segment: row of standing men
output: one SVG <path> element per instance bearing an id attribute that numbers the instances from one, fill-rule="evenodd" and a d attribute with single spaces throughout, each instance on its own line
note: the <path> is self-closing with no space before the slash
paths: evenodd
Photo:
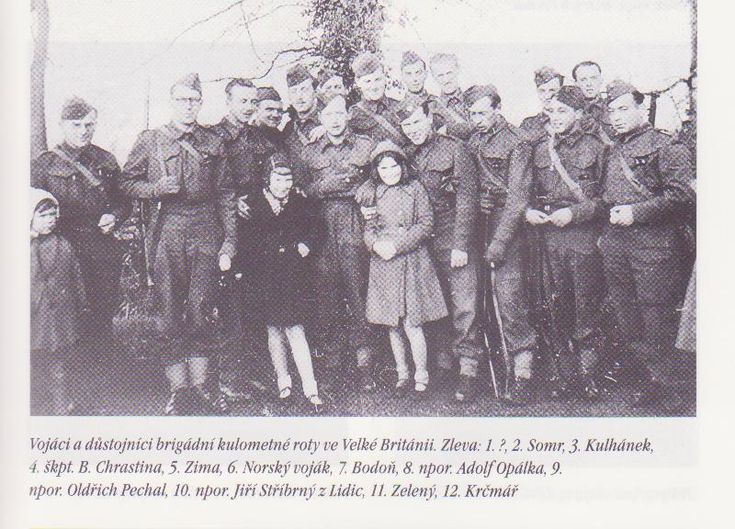
<path id="1" fill-rule="evenodd" d="M 286 78 L 291 105 L 285 112 L 278 91 L 235 78 L 225 87 L 228 114 L 212 128 L 196 123 L 203 96 L 197 75 L 190 75 L 171 86 L 172 122 L 140 134 L 122 171 L 111 154 L 91 143 L 98 113 L 83 100 L 70 100 L 62 111 L 63 142 L 32 163 L 32 185 L 50 191 L 60 202 L 59 231 L 70 240 L 79 258 L 88 292 L 93 292 L 94 317 L 109 322 L 114 314 L 121 250 L 109 233 L 129 214 L 131 197 L 154 205 L 144 210 L 149 264 L 169 339 L 163 357 L 172 397 L 166 411 L 175 411 L 177 394 L 187 387 L 197 388 L 211 405 L 223 410 L 219 389 L 207 390 L 208 358 L 218 352 L 208 322 L 218 275 L 236 263 L 238 223 L 248 222 L 253 197 L 261 192 L 274 152 L 287 155 L 296 186 L 317 203 L 327 236 L 317 257 L 315 347 L 334 364 L 345 363 L 344 350 L 355 354 L 361 389 L 375 388 L 373 367 L 379 335 L 366 318 L 367 261 L 362 234 L 376 191 L 367 184 L 373 147 L 388 140 L 402 151 L 430 199 L 434 222 L 429 248 L 450 316 L 451 331 L 436 333 L 436 381 L 455 383 L 454 398 L 461 403 L 473 399 L 488 314 L 494 313 L 499 347 L 505 354 L 509 385 L 504 396 L 509 403 L 522 404 L 531 401 L 533 363 L 542 342 L 555 357 L 573 357 L 572 367 L 558 379 L 557 396 L 568 396 L 572 389 L 591 399 L 597 398 L 598 357 L 605 339 L 600 309 L 606 293 L 614 310 L 614 339 L 624 355 L 638 360 L 648 372 L 634 406 L 663 403 L 671 411 L 682 404 L 672 382 L 673 348 L 685 266 L 680 243 L 682 222 L 694 207 L 692 147 L 652 128 L 647 119 L 643 95 L 629 83 L 612 82 L 603 95 L 600 66 L 592 62 L 579 63 L 573 71 L 574 85 L 564 85 L 564 77 L 549 67 L 538 69 L 534 79 L 544 109 L 515 128 L 502 117 L 500 95 L 492 85 L 477 85 L 463 91 L 458 85 L 459 65 L 455 55 L 436 54 L 429 66 L 443 93 L 435 97 L 423 88 L 429 68 L 416 53 L 406 52 L 400 65 L 407 96 L 400 102 L 386 96 L 386 72 L 378 56 L 366 52 L 355 59 L 353 70 L 360 99 L 349 108 L 344 79 L 328 70 L 316 79 L 301 65 L 290 68 Z M 544 325 L 533 324 L 529 304 L 530 258 L 542 263 L 539 287 L 548 301 Z M 220 376 L 224 393 L 235 374 L 223 361 Z"/>

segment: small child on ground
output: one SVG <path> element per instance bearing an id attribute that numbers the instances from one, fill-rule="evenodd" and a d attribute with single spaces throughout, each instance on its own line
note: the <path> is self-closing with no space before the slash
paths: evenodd
<path id="1" fill-rule="evenodd" d="M 31 283 L 31 347 L 32 369 L 31 406 L 33 414 L 45 414 L 41 405 L 43 388 L 50 394 L 51 406 L 50 415 L 65 415 L 74 411 L 74 401 L 68 397 L 69 364 L 73 348 L 78 341 L 81 314 L 86 307 L 86 299 L 79 263 L 70 244 L 64 237 L 53 233 L 59 214 L 58 202 L 50 193 L 32 187 L 31 192 L 30 257 Z"/>

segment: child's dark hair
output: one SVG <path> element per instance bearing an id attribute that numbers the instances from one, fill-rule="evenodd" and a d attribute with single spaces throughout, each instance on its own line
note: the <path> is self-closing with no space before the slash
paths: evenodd
<path id="1" fill-rule="evenodd" d="M 44 198 L 38 202 L 35 208 L 34 213 L 43 213 L 50 210 L 57 210 L 58 208 L 57 203 L 53 200 L 49 198 Z"/>
<path id="2" fill-rule="evenodd" d="M 389 157 L 394 159 L 401 168 L 401 177 L 397 185 L 404 185 L 411 181 L 414 177 L 413 172 L 410 168 L 409 164 L 405 157 L 401 153 L 392 151 L 386 151 L 377 156 L 372 163 L 371 177 L 376 184 L 382 182 L 378 170 L 378 165 L 384 158 Z"/>

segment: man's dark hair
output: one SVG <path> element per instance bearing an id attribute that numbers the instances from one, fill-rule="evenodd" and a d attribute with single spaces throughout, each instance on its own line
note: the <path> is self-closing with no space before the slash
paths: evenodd
<path id="1" fill-rule="evenodd" d="M 58 206 L 56 202 L 49 198 L 45 198 L 39 201 L 34 210 L 34 213 L 43 213 L 50 210 L 57 210 Z"/>
<path id="2" fill-rule="evenodd" d="M 252 81 L 248 79 L 240 78 L 234 78 L 228 82 L 225 88 L 225 92 L 228 97 L 231 96 L 232 90 L 237 86 L 245 87 L 250 88 L 256 88 Z"/>
<path id="3" fill-rule="evenodd" d="M 574 66 L 572 73 L 573 78 L 576 82 L 577 78 L 577 70 L 581 67 L 585 67 L 592 66 L 597 68 L 600 73 L 601 73 L 601 68 L 599 64 L 593 61 L 583 61 Z"/>

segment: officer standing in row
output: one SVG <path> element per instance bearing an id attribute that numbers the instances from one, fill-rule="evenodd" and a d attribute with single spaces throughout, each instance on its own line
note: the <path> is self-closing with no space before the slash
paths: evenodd
<path id="1" fill-rule="evenodd" d="M 480 177 L 480 207 L 483 226 L 486 264 L 493 270 L 485 270 L 485 318 L 491 313 L 495 301 L 503 331 L 500 336 L 508 353 L 507 375 L 511 377 L 513 383 L 506 398 L 513 404 L 526 404 L 531 398 L 530 380 L 532 373 L 532 364 L 537 345 L 536 333 L 530 324 L 528 301 L 526 294 L 522 250 L 525 240 L 520 220 L 524 209 L 519 199 L 523 192 L 511 186 L 527 186 L 531 149 L 520 130 L 507 122 L 500 112 L 501 99 L 493 85 L 472 86 L 465 94 L 465 101 L 469 109 L 470 118 L 476 128 L 468 143 L 470 150 L 476 158 Z"/>
<path id="2" fill-rule="evenodd" d="M 91 306 L 90 321 L 86 322 L 95 326 L 88 329 L 95 341 L 109 335 L 112 318 L 117 308 L 117 291 L 121 270 L 122 248 L 113 235 L 114 228 L 120 225 L 129 213 L 129 203 L 118 189 L 120 169 L 115 157 L 109 152 L 92 143 L 98 116 L 97 110 L 80 98 L 72 98 L 65 102 L 61 114 L 62 143 L 42 154 L 31 164 L 31 186 L 49 191 L 59 202 L 60 215 L 56 231 L 70 241 L 80 262 L 83 281 Z"/>
<path id="3" fill-rule="evenodd" d="M 460 66 L 456 54 L 438 53 L 431 57 L 430 64 L 432 75 L 440 87 L 441 93 L 438 99 L 438 103 L 431 111 L 440 118 L 436 121 L 446 128 L 442 132 L 466 141 L 473 132 L 473 128 L 468 119 L 468 114 L 459 83 Z"/>
<path id="4" fill-rule="evenodd" d="M 453 359 L 458 360 L 460 377 L 454 394 L 455 401 L 467 402 L 473 399 L 479 361 L 482 349 L 477 311 L 478 305 L 478 257 L 476 247 L 476 230 L 478 207 L 478 189 L 476 167 L 470 154 L 458 139 L 434 131 L 431 114 L 426 103 L 416 106 L 409 101 L 401 104 L 398 114 L 403 132 L 416 149 L 411 162 L 417 171 L 419 179 L 427 190 L 434 214 L 434 231 L 430 249 L 440 283 L 449 309 L 453 332 L 443 333 L 438 358 L 440 382 L 448 383 L 453 377 Z M 451 337 L 451 345 L 445 342 Z"/>
<path id="5" fill-rule="evenodd" d="M 603 173 L 603 200 L 609 210 L 608 219 L 599 243 L 618 327 L 621 332 L 620 340 L 647 369 L 649 378 L 643 385 L 634 406 L 648 406 L 661 403 L 666 411 L 676 413 L 683 402 L 675 388 L 672 379 L 673 348 L 678 318 L 676 307 L 682 293 L 683 283 L 681 260 L 679 253 L 679 227 L 683 214 L 694 202 L 694 191 L 690 184 L 695 175 L 690 153 L 686 146 L 673 142 L 669 136 L 654 129 L 648 121 L 643 94 L 630 84 L 617 80 L 607 87 L 607 99 L 611 122 L 616 134 L 615 143 Z"/>
<path id="6" fill-rule="evenodd" d="M 366 305 L 368 255 L 363 242 L 363 221 L 359 206 L 354 198 L 356 190 L 367 178 L 373 143 L 368 137 L 356 134 L 348 128 L 348 111 L 344 96 L 335 95 L 325 101 L 319 112 L 320 123 L 326 134 L 305 147 L 302 156 L 309 180 L 305 187 L 307 195 L 319 201 L 322 220 L 326 227 L 327 237 L 318 259 L 317 305 L 318 319 L 318 349 L 324 353 L 331 368 L 345 368 L 340 353 L 346 349 L 340 341 L 342 328 L 346 328 L 348 350 L 355 354 L 360 377 L 359 388 L 365 391 L 372 391 L 376 385 L 373 372 L 374 347 L 377 340 L 377 332 L 366 320 Z M 348 307 L 343 306 L 346 298 Z"/>
<path id="7" fill-rule="evenodd" d="M 366 52 L 356 57 L 351 66 L 355 76 L 355 83 L 361 93 L 361 99 L 350 108 L 349 126 L 355 133 L 367 136 L 376 144 L 381 141 L 389 140 L 400 146 L 405 144 L 405 139 L 402 135 L 395 113 L 400 102 L 385 95 L 386 83 L 386 76 L 383 64 L 377 54 Z"/>
<path id="8" fill-rule="evenodd" d="M 582 124 L 582 128 L 598 135 L 605 143 L 610 144 L 614 132 L 611 126 L 606 101 L 602 94 L 603 82 L 601 67 L 595 61 L 584 61 L 574 66 L 572 76 L 575 83 L 581 90 L 586 100 Z"/>
<path id="9" fill-rule="evenodd" d="M 209 357 L 215 352 L 217 344 L 209 318 L 214 305 L 214 288 L 220 271 L 229 270 L 235 250 L 235 196 L 222 138 L 196 122 L 202 103 L 202 91 L 198 75 L 191 74 L 173 84 L 170 91 L 172 114 L 171 122 L 157 129 L 141 132 L 122 172 L 121 188 L 128 196 L 147 200 L 146 223 L 152 274 L 160 307 L 165 341 L 162 352 L 166 376 L 170 384 L 171 396 L 165 410 L 165 414 L 187 414 L 192 397 L 213 412 L 224 412 L 223 399 L 211 394 L 206 388 Z"/>
<path id="10" fill-rule="evenodd" d="M 534 72 L 534 80 L 536 87 L 537 95 L 542 107 L 541 111 L 536 115 L 525 118 L 521 123 L 520 127 L 526 135 L 529 142 L 534 143 L 543 138 L 546 134 L 546 126 L 548 123 L 548 116 L 544 113 L 544 108 L 555 94 L 559 91 L 563 83 L 564 78 L 560 73 L 545 65 Z"/>
<path id="11" fill-rule="evenodd" d="M 563 86 L 546 106 L 545 111 L 549 117 L 548 134 L 534 148 L 531 192 L 525 217 L 526 221 L 540 231 L 541 265 L 545 270 L 545 295 L 549 305 L 549 340 L 554 358 L 558 361 L 556 386 L 551 390 L 556 398 L 568 398 L 578 395 L 594 401 L 600 396 L 595 377 L 595 368 L 602 343 L 600 311 L 604 288 L 602 261 L 597 246 L 601 226 L 600 215 L 603 209 L 601 198 L 601 176 L 606 148 L 597 136 L 583 129 L 581 123 L 587 103 L 581 90 L 576 86 Z"/>

